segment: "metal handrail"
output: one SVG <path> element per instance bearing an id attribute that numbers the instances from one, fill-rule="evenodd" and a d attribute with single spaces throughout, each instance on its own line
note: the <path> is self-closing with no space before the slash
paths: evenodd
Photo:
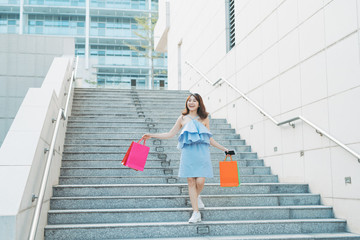
<path id="1" fill-rule="evenodd" d="M 265 111 L 242 92 L 234 86 L 234 85 L 224 78 L 221 77 L 220 79 L 213 83 L 197 68 L 189 62 L 185 61 L 186 65 L 187 64 L 197 72 L 209 83 L 213 86 L 219 85 L 222 80 L 226 83 L 238 93 L 246 100 L 250 103 L 257 109 L 259 110 L 261 114 L 262 114 L 268 118 L 275 124 L 278 126 L 280 126 L 288 123 L 290 126 L 295 127 L 295 125 L 291 123 L 297 120 L 301 120 L 310 126 L 315 129 L 316 132 L 322 136 L 324 135 L 325 136 L 356 157 L 359 163 L 360 163 L 360 154 L 351 149 L 331 135 L 313 123 L 302 116 L 300 116 L 286 120 L 287 121 L 280 122 L 276 121 L 272 116 Z"/>
<path id="2" fill-rule="evenodd" d="M 61 108 L 59 110 L 54 131 L 49 150 L 43 177 L 41 183 L 40 191 L 39 192 L 39 196 L 34 198 L 37 198 L 37 203 L 35 208 L 35 212 L 33 217 L 29 236 L 28 240 L 34 240 L 36 235 L 37 230 L 39 221 L 44 197 L 48 178 L 50 172 L 50 168 L 53 156 L 54 149 L 61 119 L 66 120 L 67 112 L 73 83 L 75 79 L 74 77 L 77 70 L 78 56 L 76 59 L 76 65 L 73 71 L 70 79 L 70 83 L 67 95 L 66 105 L 65 106 L 65 110 Z"/>

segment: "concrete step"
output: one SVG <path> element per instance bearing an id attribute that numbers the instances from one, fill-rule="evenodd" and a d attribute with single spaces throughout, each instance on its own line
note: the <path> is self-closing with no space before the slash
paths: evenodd
<path id="1" fill-rule="evenodd" d="M 81 95 L 102 96 L 127 96 L 133 98 L 138 98 L 142 97 L 149 98 L 162 98 L 160 97 L 173 98 L 188 97 L 189 93 L 179 92 L 163 92 L 147 91 L 149 92 L 142 91 L 114 92 L 87 92 L 75 91 L 75 95 Z"/>
<path id="2" fill-rule="evenodd" d="M 123 119 L 145 119 L 145 114 L 143 113 L 132 112 L 120 111 L 114 112 L 116 111 L 107 111 L 99 112 L 95 111 L 91 112 L 77 111 L 72 111 L 71 114 L 73 116 L 79 116 L 98 117 L 117 117 Z M 180 114 L 176 113 L 173 113 L 168 116 L 174 117 L 174 118 Z"/>
<path id="3" fill-rule="evenodd" d="M 81 133 L 67 132 L 66 134 L 66 138 L 73 139 L 127 139 L 129 138 L 134 140 L 132 141 L 137 141 L 141 139 L 141 137 L 147 132 L 140 132 L 136 133 L 127 131 L 128 132 L 116 133 L 110 133 L 112 132 L 104 133 L 80 132 Z M 215 132 L 212 132 L 213 136 L 213 138 L 217 141 L 219 140 L 240 139 L 240 135 L 238 134 L 223 134 Z M 178 135 L 176 135 L 173 139 L 177 139 Z"/>
<path id="4" fill-rule="evenodd" d="M 137 101 L 149 101 L 153 102 L 160 101 L 166 101 L 167 99 L 171 101 L 177 100 L 183 102 L 184 104 L 187 98 L 187 95 L 158 95 L 160 96 L 152 95 L 142 95 L 134 96 L 127 94 L 95 94 L 75 93 L 74 97 L 78 99 L 84 99 L 82 98 L 91 99 L 105 99 L 103 98 L 110 99 L 123 99 Z"/>
<path id="5" fill-rule="evenodd" d="M 160 117 L 159 114 L 155 114 L 151 115 L 149 113 L 146 117 L 145 114 L 134 115 L 136 114 L 129 114 L 124 111 L 116 112 L 106 111 L 108 112 L 99 113 L 95 112 L 91 113 L 86 113 L 82 112 L 72 111 L 71 116 L 89 117 L 93 118 L 104 117 L 106 118 L 115 117 L 123 119 L 148 119 L 148 118 L 156 120 L 160 118 L 166 118 L 170 119 L 171 122 L 175 123 L 177 119 L 180 115 L 182 113 L 178 112 L 172 113 L 167 114 L 165 117 Z"/>
<path id="6" fill-rule="evenodd" d="M 188 195 L 188 189 L 187 184 L 112 184 L 108 185 L 58 185 L 53 188 L 53 197 L 65 197 L 88 196 L 152 196 L 175 195 Z M 205 186 L 202 195 L 214 195 L 237 194 L 265 194 L 288 193 L 308 193 L 308 184 L 295 184 L 273 183 L 244 183 L 237 187 L 222 187 L 218 184 L 209 183 L 205 183 Z"/>
<path id="7" fill-rule="evenodd" d="M 135 139 L 126 138 L 128 139 L 72 139 L 66 138 L 65 140 L 65 144 L 74 144 L 95 145 L 122 145 L 131 143 Z M 171 139 L 160 140 L 162 139 L 150 139 L 146 141 L 146 145 L 150 147 L 155 147 L 162 146 L 162 147 L 169 146 L 177 146 L 178 141 L 175 137 Z M 216 139 L 219 144 L 227 146 L 232 145 L 240 146 L 246 144 L 246 141 L 242 139 L 224 140 L 220 140 Z"/>
<path id="8" fill-rule="evenodd" d="M 106 122 L 104 123 L 113 122 L 127 122 L 127 121 L 120 118 L 113 117 L 103 118 L 100 117 L 96 118 L 92 117 L 72 116 L 70 114 L 69 118 L 69 122 Z M 140 118 L 133 119 L 134 124 L 135 123 L 144 123 L 163 124 L 171 124 L 175 123 L 179 116 L 171 117 L 167 117 L 162 115 L 158 115 L 156 119 L 151 118 L 139 119 Z M 227 124 L 227 122 L 225 119 L 221 119 L 209 118 L 210 122 L 210 126 L 212 124 Z"/>
<path id="9" fill-rule="evenodd" d="M 132 113 L 143 112 L 148 116 L 155 116 L 159 115 L 163 112 L 166 111 L 166 112 L 168 116 L 179 117 L 182 113 L 184 109 L 184 107 L 182 106 L 177 108 L 171 107 L 157 106 L 156 108 L 154 105 L 150 107 L 151 106 L 145 107 L 138 107 L 126 105 L 118 105 L 120 106 L 108 107 L 74 107 L 73 106 L 72 111 L 78 113 L 78 112 L 89 113 L 94 113 L 92 112 L 101 113 L 113 112 L 118 113 Z"/>
<path id="10" fill-rule="evenodd" d="M 133 133 L 138 132 L 147 133 L 145 132 L 162 133 L 167 132 L 171 130 L 171 128 L 165 128 L 143 127 L 134 127 L 130 126 L 126 127 L 127 126 L 121 127 L 112 127 L 108 126 L 106 127 L 67 127 L 67 133 L 109 133 L 107 132 L 116 133 L 121 133 L 125 132 L 130 131 Z M 227 128 L 222 129 L 220 128 L 213 128 L 215 129 L 211 129 L 211 133 L 216 134 L 232 134 L 236 133 L 235 129 Z"/>
<path id="11" fill-rule="evenodd" d="M 85 224 L 108 223 L 139 223 L 162 222 L 176 222 L 189 220 L 189 216 L 192 212 L 192 208 L 151 208 L 147 209 L 90 209 L 68 210 L 48 210 L 48 224 Z M 332 207 L 317 205 L 311 206 L 267 206 L 245 207 L 207 207 L 201 211 L 202 221 L 226 221 L 253 220 L 308 219 L 320 219 L 333 218 Z"/>
<path id="12" fill-rule="evenodd" d="M 78 209 L 122 209 L 157 208 L 177 208 L 190 207 L 191 204 L 188 196 L 181 195 L 169 196 L 163 195 L 165 196 L 115 196 L 81 197 L 55 197 L 51 198 L 51 210 Z M 320 195 L 307 193 L 309 194 L 267 194 L 217 195 L 202 195 L 202 199 L 206 207 L 219 207 L 262 206 L 283 206 L 306 205 L 320 205 Z"/>
<path id="13" fill-rule="evenodd" d="M 189 93 L 173 92 L 170 93 L 166 92 L 144 92 L 138 91 L 118 92 L 91 92 L 79 91 L 75 91 L 75 95 L 80 96 L 121 96 L 135 98 L 145 97 L 152 98 L 162 97 L 171 98 L 176 98 L 176 97 L 180 98 L 184 97 L 188 97 Z"/>
<path id="14" fill-rule="evenodd" d="M 134 123 L 126 121 L 118 122 L 75 122 L 69 121 L 67 126 L 70 127 L 124 127 L 126 126 L 131 127 L 152 128 L 157 128 L 170 129 L 173 127 L 174 123 L 159 123 L 139 122 L 134 122 Z M 231 129 L 231 125 L 229 124 L 210 124 L 210 129 Z"/>
<path id="15" fill-rule="evenodd" d="M 227 236 L 211 236 L 184 238 L 143 238 L 143 240 L 201 240 L 235 240 L 233 239 L 240 240 L 360 240 L 360 235 L 346 232 L 338 232 L 336 233 L 314 233 L 292 234 L 278 234 L 280 235 L 275 234 L 257 235 L 253 236 L 249 235 Z"/>
<path id="16" fill-rule="evenodd" d="M 104 113 L 87 113 L 72 111 L 71 115 L 74 116 L 79 116 L 96 117 L 117 117 L 123 119 L 145 119 L 145 115 L 142 115 L 141 117 L 136 113 L 130 113 L 130 114 L 125 112 L 113 113 L 109 111 L 110 112 Z"/>
<path id="17" fill-rule="evenodd" d="M 157 93 L 157 94 L 166 92 L 167 93 L 180 93 L 187 94 L 191 93 L 187 90 L 157 90 L 139 89 L 127 89 L 109 88 L 91 88 L 81 87 L 77 87 L 73 89 L 76 92 L 129 92 L 146 93 L 150 92 L 151 94 L 152 92 Z"/>
<path id="18" fill-rule="evenodd" d="M 173 96 L 175 97 L 159 96 L 145 96 L 133 97 L 125 95 L 105 95 L 101 96 L 97 95 L 82 95 L 76 94 L 75 96 L 74 94 L 74 99 L 75 103 L 84 102 L 95 104 L 99 103 L 104 104 L 102 103 L 109 105 L 109 104 L 113 105 L 114 103 L 119 104 L 125 103 L 138 104 L 148 104 L 153 103 L 161 105 L 162 103 L 164 106 L 164 102 L 173 103 L 170 105 L 178 106 L 182 106 L 184 109 L 187 96 L 183 97 L 179 97 Z"/>
<path id="19" fill-rule="evenodd" d="M 88 121 L 92 122 L 103 121 L 109 122 L 110 121 L 122 121 L 123 119 L 116 117 L 99 117 L 79 116 L 69 116 L 69 121 L 79 121 L 84 122 Z M 175 123 L 178 117 L 157 116 L 157 117 L 148 118 L 142 119 L 136 118 L 138 119 L 133 119 L 132 122 L 147 122 L 151 123 L 152 122 L 171 123 Z M 227 123 L 226 119 L 218 119 L 210 118 L 210 124 L 213 123 Z"/>
<path id="20" fill-rule="evenodd" d="M 122 160 L 126 153 L 125 151 L 120 152 L 105 152 L 107 153 L 89 152 L 84 153 L 82 152 L 63 152 L 63 160 Z M 180 152 L 173 152 L 161 153 L 149 152 L 147 160 L 180 160 Z M 238 152 L 231 158 L 234 160 L 254 159 L 254 160 L 258 159 L 257 157 L 257 153 L 243 152 Z M 217 159 L 221 161 L 225 159 L 225 154 L 221 152 L 219 153 L 212 153 L 211 156 L 212 159 Z"/>
<path id="21" fill-rule="evenodd" d="M 184 98 L 188 97 L 189 93 L 178 93 L 174 92 L 170 93 L 164 92 L 118 92 L 87 92 L 75 91 L 75 95 L 80 96 L 121 96 L 135 98 L 145 97 L 150 98 L 159 98 L 163 97 L 172 98 Z"/>
<path id="22" fill-rule="evenodd" d="M 129 90 L 122 90 L 120 89 L 116 91 L 82 91 L 74 90 L 75 94 L 100 94 L 105 95 L 110 94 L 125 95 L 129 95 L 133 97 L 145 95 L 143 96 L 153 96 L 151 95 L 158 96 L 164 96 L 162 95 L 169 96 L 186 96 L 186 97 L 191 93 L 187 91 L 168 90 L 164 91 L 160 91 L 154 90 L 148 91 L 139 89 Z"/>
<path id="23" fill-rule="evenodd" d="M 150 114 L 159 114 L 159 111 L 164 111 L 165 109 L 167 113 L 177 113 L 180 115 L 184 108 L 183 106 L 177 108 L 159 105 L 158 107 L 152 106 L 150 109 L 150 106 L 148 107 L 133 106 L 126 104 L 123 105 L 109 106 L 94 107 L 90 106 L 89 107 L 85 106 L 80 107 L 76 106 L 72 106 L 72 111 L 81 112 L 81 111 L 86 112 L 92 112 L 90 111 L 99 112 L 105 112 L 109 111 L 120 112 L 139 112 L 141 111 L 146 112 Z"/>
<path id="24" fill-rule="evenodd" d="M 174 106 L 183 105 L 181 106 L 185 107 L 185 103 L 187 98 L 187 96 L 176 96 L 172 97 L 162 96 L 140 96 L 136 97 L 125 95 L 106 95 L 102 96 L 96 95 L 82 95 L 76 94 L 75 93 L 74 98 L 76 101 L 85 102 L 85 100 L 89 100 L 87 101 L 96 104 L 96 100 L 99 100 L 101 102 L 107 102 L 107 104 L 117 103 L 120 104 L 123 102 L 127 102 L 135 104 L 142 104 L 153 103 L 162 104 L 168 100 L 170 102 L 174 104 Z"/>
<path id="25" fill-rule="evenodd" d="M 121 165 L 120 160 L 118 169 L 114 167 L 110 168 L 103 167 L 105 168 L 78 167 L 80 168 L 72 167 L 62 167 L 60 171 L 62 176 L 135 176 L 143 176 L 147 175 L 154 176 L 152 175 L 161 176 L 178 176 L 179 169 L 174 167 L 173 168 L 167 167 L 148 167 L 145 165 L 144 171 L 136 171 L 127 167 Z M 270 175 L 270 167 L 239 167 L 238 171 L 240 175 Z M 219 169 L 217 165 L 214 165 L 213 168 L 214 175 L 219 175 Z"/>
<path id="26" fill-rule="evenodd" d="M 114 167 L 119 167 L 119 160 L 63 160 L 62 163 L 62 167 L 105 167 L 109 168 Z M 180 160 L 175 160 L 171 159 L 173 160 L 147 160 L 146 165 L 148 167 L 170 167 L 170 168 L 179 166 Z M 263 159 L 245 159 L 241 160 L 238 160 L 237 163 L 238 167 L 255 167 L 264 166 L 264 162 Z M 219 160 L 213 159 L 212 160 L 212 164 L 215 165 L 219 164 Z"/>
<path id="27" fill-rule="evenodd" d="M 74 93 L 77 95 L 85 94 L 102 95 L 111 95 L 111 94 L 119 96 L 128 96 L 136 98 L 139 97 L 143 96 L 147 97 L 151 96 L 152 97 L 160 97 L 164 96 L 169 97 L 186 97 L 191 93 L 189 92 L 179 92 L 175 90 L 171 91 L 155 91 L 157 90 L 146 91 L 139 89 L 134 89 L 134 90 L 114 91 L 79 91 L 75 90 Z"/>
<path id="28" fill-rule="evenodd" d="M 129 99 L 116 100 L 114 99 L 110 100 L 84 99 L 74 99 L 72 107 L 79 109 L 99 109 L 112 108 L 137 109 L 149 109 L 147 110 L 166 108 L 164 109 L 183 111 L 185 108 L 185 102 L 182 101 L 174 102 L 169 105 L 164 105 L 164 101 L 160 102 L 151 102 L 143 101 L 145 102 L 136 101 Z"/>
<path id="29" fill-rule="evenodd" d="M 120 122 L 118 123 L 128 122 L 128 121 L 118 118 L 114 117 L 110 118 L 101 118 L 85 117 L 73 116 L 69 116 L 68 121 L 69 122 L 75 122 L 86 123 L 99 122 L 103 123 L 116 122 Z M 146 119 L 133 119 L 132 123 L 143 123 L 162 124 L 173 124 L 177 121 L 177 117 L 166 118 L 162 118 L 160 115 L 157 119 L 158 121 L 154 119 L 144 118 Z M 227 124 L 227 121 L 224 119 L 218 119 L 210 118 L 210 126 L 213 124 Z"/>
<path id="30" fill-rule="evenodd" d="M 165 110 L 166 110 L 166 114 L 170 116 L 180 116 L 183 109 L 184 108 L 177 108 L 179 109 L 173 108 L 166 108 L 164 109 L 160 107 L 156 109 L 157 108 L 148 109 L 150 108 L 137 108 L 133 107 L 129 108 L 125 108 L 120 106 L 121 107 L 109 108 L 104 108 L 106 107 L 98 108 L 80 108 L 82 109 L 76 108 L 76 107 L 72 109 L 72 114 L 75 113 L 83 113 L 94 114 L 92 113 L 104 114 L 108 113 L 110 111 L 114 113 L 121 114 L 127 113 L 129 114 L 133 113 L 144 112 L 146 116 L 147 115 L 153 115 L 155 116 L 160 114 Z"/>
<path id="31" fill-rule="evenodd" d="M 105 101 L 108 103 L 112 103 L 125 101 L 129 102 L 133 101 L 135 103 L 139 102 L 140 103 L 147 102 L 152 103 L 156 103 L 160 104 L 165 102 L 168 103 L 173 103 L 177 104 L 182 103 L 185 107 L 186 97 L 173 97 L 169 98 L 165 96 L 160 97 L 156 97 L 152 96 L 146 97 L 145 96 L 137 98 L 125 97 L 120 95 L 118 96 L 94 96 L 96 95 L 90 96 L 84 96 L 74 95 L 74 96 L 73 100 L 77 102 L 80 101 L 95 102 L 94 99 L 97 102 Z"/>
<path id="32" fill-rule="evenodd" d="M 73 128 L 80 128 L 78 129 L 85 128 L 121 128 L 128 127 L 128 129 L 138 128 L 142 128 L 147 130 L 150 129 L 154 129 L 158 131 L 163 130 L 161 129 L 166 130 L 167 133 L 174 125 L 175 124 L 173 122 L 169 123 L 158 123 L 146 122 L 142 121 L 144 122 L 133 122 L 128 123 L 124 122 L 111 122 L 107 123 L 97 122 L 69 122 L 68 124 L 68 128 L 72 129 Z M 210 128 L 212 132 L 215 129 L 225 129 L 232 130 L 232 132 L 236 132 L 231 128 L 230 124 L 212 124 L 211 123 Z"/>
<path id="33" fill-rule="evenodd" d="M 154 175 L 155 176 L 94 176 L 60 176 L 59 181 L 59 185 L 69 185 L 102 184 L 149 184 L 147 183 L 156 184 L 166 184 L 187 183 L 187 179 L 183 178 L 179 178 L 174 176 L 158 176 Z M 278 183 L 278 175 L 240 175 L 240 183 Z M 207 178 L 206 181 L 208 183 L 220 183 L 220 178 L 217 174 L 212 178 Z"/>
<path id="34" fill-rule="evenodd" d="M 72 107 L 81 108 L 114 108 L 118 107 L 131 108 L 157 109 L 163 107 L 161 108 L 172 109 L 185 109 L 185 103 L 183 102 L 174 103 L 170 105 L 164 105 L 164 103 L 157 102 L 153 102 L 153 103 L 147 101 L 143 102 L 138 101 L 131 99 L 124 99 L 120 102 L 121 101 L 117 101 L 116 104 L 109 102 L 105 100 L 101 101 L 96 101 L 96 99 L 93 99 L 88 101 L 84 100 L 77 100 L 73 101 L 73 103 Z"/>
<path id="35" fill-rule="evenodd" d="M 169 119 L 169 123 L 175 124 L 178 118 L 181 114 L 181 111 L 177 111 L 167 112 L 166 116 L 162 117 L 163 116 L 159 114 L 159 111 L 149 112 L 142 111 L 142 110 L 137 112 L 133 111 L 132 112 L 128 111 L 115 111 L 111 110 L 103 111 L 98 111 L 94 110 L 96 111 L 72 111 L 71 114 L 72 116 L 89 117 L 95 118 L 100 117 L 104 117 L 108 118 L 112 117 L 116 117 L 119 119 L 134 119 L 145 120 L 146 122 L 151 121 L 147 119 L 156 119 L 163 118 L 165 117 Z"/>
<path id="36" fill-rule="evenodd" d="M 49 225 L 45 227 L 45 239 L 56 239 L 60 240 L 64 239 L 68 240 L 75 239 L 129 239 L 142 239 L 152 237 L 163 237 L 172 238 L 201 236 L 252 235 L 277 234 L 283 234 L 320 233 L 318 232 L 330 233 L 345 232 L 346 221 L 335 219 L 294 219 L 292 220 L 285 220 L 229 221 L 204 221 L 199 224 L 190 224 L 185 221 L 179 222 L 138 223 L 116 224 L 84 224 L 62 225 Z M 188 217 L 191 217 L 189 212 Z"/>
<path id="37" fill-rule="evenodd" d="M 91 146 L 87 145 L 64 145 L 64 151 L 75 152 L 108 152 L 127 151 L 131 143 L 131 142 L 126 143 L 128 144 L 111 146 L 107 145 L 101 145 L 103 146 L 95 145 Z M 155 146 L 150 148 L 150 152 L 165 152 L 163 153 L 170 152 L 174 152 L 178 151 L 178 149 L 176 145 L 172 146 Z M 226 147 L 229 149 L 233 149 L 237 152 L 251 152 L 251 146 L 248 145 L 236 146 L 227 145 Z M 218 153 L 220 149 L 216 149 L 213 147 L 211 147 L 210 150 L 211 153 Z"/>

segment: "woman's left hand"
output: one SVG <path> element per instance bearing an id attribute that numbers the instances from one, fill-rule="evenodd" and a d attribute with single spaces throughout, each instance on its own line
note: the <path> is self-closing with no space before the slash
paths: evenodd
<path id="1" fill-rule="evenodd" d="M 151 138 L 151 134 L 145 134 L 141 137 L 145 140 L 147 140 Z"/>

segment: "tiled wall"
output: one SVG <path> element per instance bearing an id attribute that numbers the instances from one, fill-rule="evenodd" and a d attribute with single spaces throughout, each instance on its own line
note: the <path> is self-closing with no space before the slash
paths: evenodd
<path id="1" fill-rule="evenodd" d="M 323 203 L 334 206 L 335 216 L 348 219 L 349 230 L 360 233 L 360 203 L 360 165 L 354 157 L 338 147 L 326 138 L 319 135 L 311 127 L 297 121 L 294 129 L 290 126 L 277 127 L 231 89 L 224 84 L 215 88 L 205 82 L 203 78 L 183 61 L 189 61 L 209 77 L 214 82 L 223 76 L 233 84 L 278 121 L 282 121 L 301 115 L 305 117 L 356 151 L 360 154 L 360 110 L 357 106 L 360 102 L 360 0 L 235 0 L 236 16 L 236 45 L 231 51 L 226 52 L 225 8 L 224 1 L 171 1 L 171 23 L 168 40 L 169 89 L 176 89 L 178 78 L 178 45 L 181 41 L 181 64 L 182 88 L 202 94 L 208 109 L 214 117 L 226 118 L 243 138 L 247 141 L 272 170 L 284 182 L 303 182 L 310 183 L 311 192 L 322 194 Z M 344 177 L 351 177 L 352 183 L 346 185 Z"/>
<path id="2" fill-rule="evenodd" d="M 52 62 L 54 57 L 63 55 L 64 54 L 73 55 L 75 46 L 73 38 L 57 37 L 48 37 L 27 35 L 7 34 L 0 34 L 0 121 L 0 147 L 4 139 L 29 88 L 34 87 L 40 87 Z"/>

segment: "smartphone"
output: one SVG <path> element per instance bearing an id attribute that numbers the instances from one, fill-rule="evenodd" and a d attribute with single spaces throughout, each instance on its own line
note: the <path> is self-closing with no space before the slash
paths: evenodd
<path id="1" fill-rule="evenodd" d="M 230 150 L 224 153 L 227 155 L 235 155 L 235 151 L 234 150 Z"/>

